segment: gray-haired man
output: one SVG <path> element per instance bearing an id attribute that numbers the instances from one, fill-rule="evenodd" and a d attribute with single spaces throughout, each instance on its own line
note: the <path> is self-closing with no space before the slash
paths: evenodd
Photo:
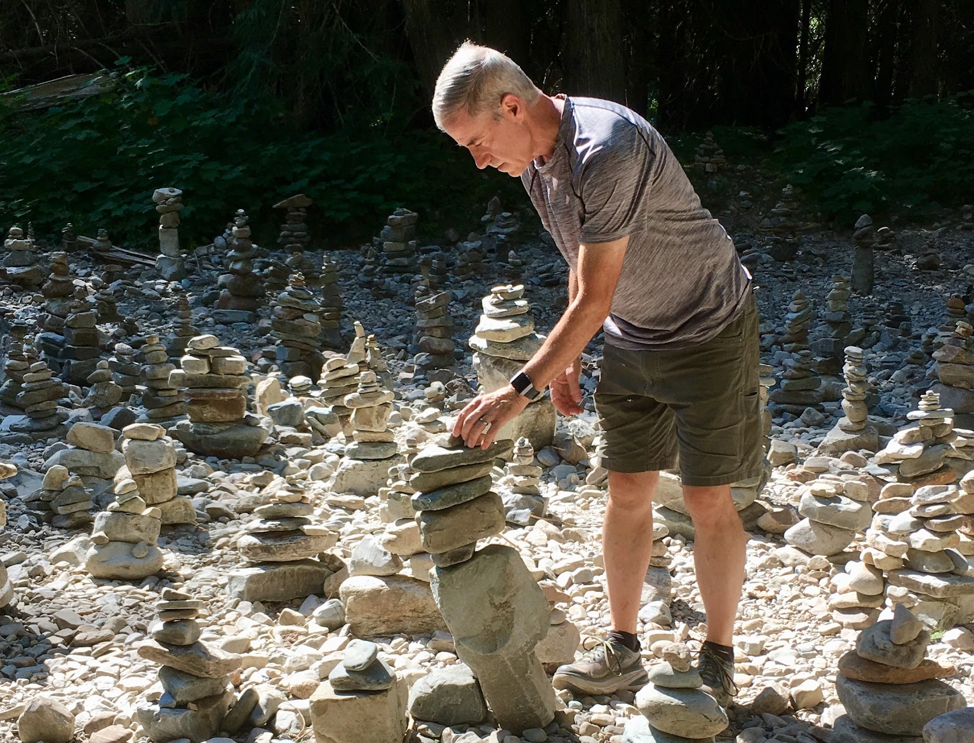
<path id="1" fill-rule="evenodd" d="M 467 42 L 447 62 L 437 82 L 432 111 L 439 127 L 471 152 L 479 169 L 491 166 L 521 179 L 541 218 L 570 267 L 568 307 L 540 349 L 507 388 L 478 397 L 460 412 L 453 431 L 471 446 L 488 446 L 499 428 L 523 410 L 531 396 L 549 386 L 555 406 L 566 416 L 582 412 L 579 380 L 581 352 L 600 327 L 605 331 L 605 352 L 595 402 L 606 441 L 603 462 L 609 473 L 609 496 L 604 519 L 603 546 L 611 625 L 606 641 L 581 661 L 557 669 L 554 685 L 592 695 L 639 687 L 647 681 L 636 634 L 641 586 L 651 558 L 652 500 L 660 470 L 680 466 L 685 502 L 696 527 L 694 554 L 697 580 L 708 616 L 707 635 L 698 662 L 708 689 L 725 705 L 734 693 L 732 633 L 744 575 L 746 537 L 731 498 L 729 483 L 759 474 L 761 463 L 758 398 L 757 314 L 748 276 L 722 226 L 704 209 L 677 160 L 654 128 L 631 110 L 606 100 L 544 95 L 514 62 L 499 52 Z"/>

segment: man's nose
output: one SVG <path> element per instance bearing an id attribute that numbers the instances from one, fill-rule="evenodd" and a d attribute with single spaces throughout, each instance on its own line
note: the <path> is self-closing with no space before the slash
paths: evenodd
<path id="1" fill-rule="evenodd" d="M 485 169 L 489 165 L 491 158 L 489 154 L 485 152 L 471 152 L 472 155 L 475 161 L 476 166 L 480 169 Z"/>

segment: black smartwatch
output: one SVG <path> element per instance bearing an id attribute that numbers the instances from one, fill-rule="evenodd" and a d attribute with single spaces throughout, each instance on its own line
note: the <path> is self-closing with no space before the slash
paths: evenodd
<path id="1" fill-rule="evenodd" d="M 544 390 L 536 390 L 533 385 L 530 378 L 522 371 L 520 371 L 510 379 L 510 383 L 518 394 L 526 398 L 532 402 L 539 400 L 544 394 Z"/>

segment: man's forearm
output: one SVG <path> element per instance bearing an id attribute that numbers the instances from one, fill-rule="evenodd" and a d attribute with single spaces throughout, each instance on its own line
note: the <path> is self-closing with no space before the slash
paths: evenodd
<path id="1" fill-rule="evenodd" d="M 544 389 L 578 357 L 602 325 L 607 314 L 600 304 L 584 302 L 574 297 L 565 312 L 546 339 L 541 348 L 524 367 L 524 371 L 530 379 L 535 389 Z M 573 288 L 570 280 L 569 293 L 573 293 Z"/>

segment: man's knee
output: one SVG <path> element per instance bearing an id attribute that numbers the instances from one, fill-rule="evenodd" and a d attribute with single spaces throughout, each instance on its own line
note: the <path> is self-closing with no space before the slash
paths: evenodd
<path id="1" fill-rule="evenodd" d="M 651 508 L 653 495 L 659 480 L 659 473 L 655 471 L 634 473 L 627 473 L 610 471 L 608 492 L 610 501 L 613 506 L 629 509 Z"/>
<path id="2" fill-rule="evenodd" d="M 736 517 L 736 512 L 731 495 L 730 485 L 704 487 L 684 486 L 683 490 L 684 502 L 691 518 L 697 528 L 711 526 L 726 525 L 726 520 L 731 513 Z"/>

